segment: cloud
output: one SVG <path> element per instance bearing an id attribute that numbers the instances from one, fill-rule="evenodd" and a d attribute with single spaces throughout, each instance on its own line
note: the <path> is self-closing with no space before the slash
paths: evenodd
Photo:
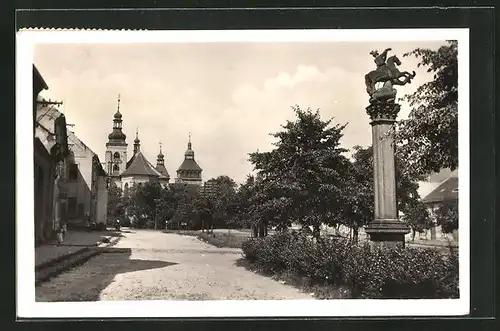
<path id="1" fill-rule="evenodd" d="M 152 163 L 156 163 L 159 141 L 163 141 L 163 151 L 166 156 L 166 167 L 173 178 L 183 159 L 188 137 L 188 132 L 192 132 L 192 140 L 197 159 L 203 168 L 203 179 L 225 174 L 241 182 L 253 168 L 247 160 L 249 152 L 271 150 L 274 139 L 268 133 L 277 132 L 287 120 L 294 120 L 293 104 L 303 108 L 319 109 L 323 119 L 333 118 L 334 123 L 349 123 L 344 131 L 343 144 L 349 148 L 357 144 L 366 145 L 371 144 L 371 128 L 365 109 L 368 100 L 363 79 L 367 69 L 373 69 L 373 60 L 366 54 L 376 46 L 361 43 L 275 44 L 191 44 L 173 45 L 163 44 L 145 45 L 44 45 L 36 50 L 35 63 L 51 88 L 44 92 L 45 97 L 66 102 L 63 107 L 69 123 L 75 124 L 75 133 L 103 159 L 107 135 L 111 132 L 113 115 L 116 110 L 117 96 L 121 94 L 121 110 L 123 114 L 123 125 L 131 153 L 134 133 L 138 126 L 142 151 Z M 401 94 L 409 93 L 425 80 L 425 73 L 419 70 L 412 86 L 401 88 Z M 415 59 L 404 60 L 404 69 L 416 68 Z M 421 44 L 407 44 L 400 53 L 423 45 Z M 403 117 L 410 110 L 404 107 L 399 117 Z"/>
<path id="2" fill-rule="evenodd" d="M 298 84 L 304 82 L 319 80 L 321 80 L 324 76 L 318 69 L 316 66 L 308 65 L 299 65 L 295 73 L 291 75 L 288 73 L 282 72 L 276 77 L 271 78 L 264 82 L 264 87 L 271 90 L 276 89 L 282 87 L 292 88 Z"/>

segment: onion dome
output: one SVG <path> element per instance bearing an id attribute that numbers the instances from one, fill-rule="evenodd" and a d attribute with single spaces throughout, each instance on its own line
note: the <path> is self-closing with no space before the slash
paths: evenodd
<path id="1" fill-rule="evenodd" d="M 108 136 L 109 141 L 108 141 L 107 145 L 126 145 L 126 136 L 122 131 L 122 115 L 119 108 L 120 104 L 120 96 L 118 96 L 118 104 L 117 111 L 114 115 L 113 124 L 113 130 Z"/>
<path id="2" fill-rule="evenodd" d="M 126 135 L 120 130 L 113 130 L 113 132 L 108 135 L 108 139 L 111 140 L 116 140 L 125 141 L 126 139 Z"/>

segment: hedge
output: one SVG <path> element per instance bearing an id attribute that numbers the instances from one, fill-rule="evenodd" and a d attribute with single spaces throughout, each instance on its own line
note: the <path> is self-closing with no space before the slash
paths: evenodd
<path id="1" fill-rule="evenodd" d="M 243 256 L 263 271 L 269 273 L 279 273 L 286 272 L 310 278 L 314 283 L 341 286 L 347 286 L 351 291 L 352 298 L 370 298 L 374 299 L 391 298 L 419 298 L 423 299 L 450 298 L 458 298 L 458 254 L 455 248 L 450 247 L 449 253 L 445 254 L 436 250 L 425 248 L 412 248 L 408 247 L 392 248 L 371 246 L 367 243 L 361 244 L 353 244 L 347 240 L 323 238 L 316 240 L 301 234 L 285 232 L 262 238 L 250 238 L 242 244 Z"/>

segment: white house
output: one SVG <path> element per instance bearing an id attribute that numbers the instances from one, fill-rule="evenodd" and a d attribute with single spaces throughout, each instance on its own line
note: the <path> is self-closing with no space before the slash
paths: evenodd
<path id="1" fill-rule="evenodd" d="M 68 143 L 70 151 L 67 180 L 67 217 L 69 222 L 78 223 L 85 223 L 87 219 L 91 222 L 102 223 L 106 223 L 107 207 L 107 175 L 102 166 L 97 155 L 72 132 L 68 133 Z"/>

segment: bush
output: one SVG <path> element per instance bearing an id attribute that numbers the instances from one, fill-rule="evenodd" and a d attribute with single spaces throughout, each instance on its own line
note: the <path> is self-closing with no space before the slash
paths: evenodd
<path id="1" fill-rule="evenodd" d="M 244 242 L 242 246 L 244 257 L 249 261 L 254 263 L 263 271 L 269 273 L 293 273 L 303 277 L 309 277 L 313 283 L 349 287 L 353 296 L 360 298 L 458 298 L 458 256 L 456 250 L 450 248 L 450 254 L 444 255 L 436 250 L 412 248 L 394 248 L 372 247 L 367 243 L 363 245 L 354 245 L 347 240 L 322 238 L 314 240 L 304 234 L 293 234 L 285 232 L 262 238 L 251 238 Z"/>

